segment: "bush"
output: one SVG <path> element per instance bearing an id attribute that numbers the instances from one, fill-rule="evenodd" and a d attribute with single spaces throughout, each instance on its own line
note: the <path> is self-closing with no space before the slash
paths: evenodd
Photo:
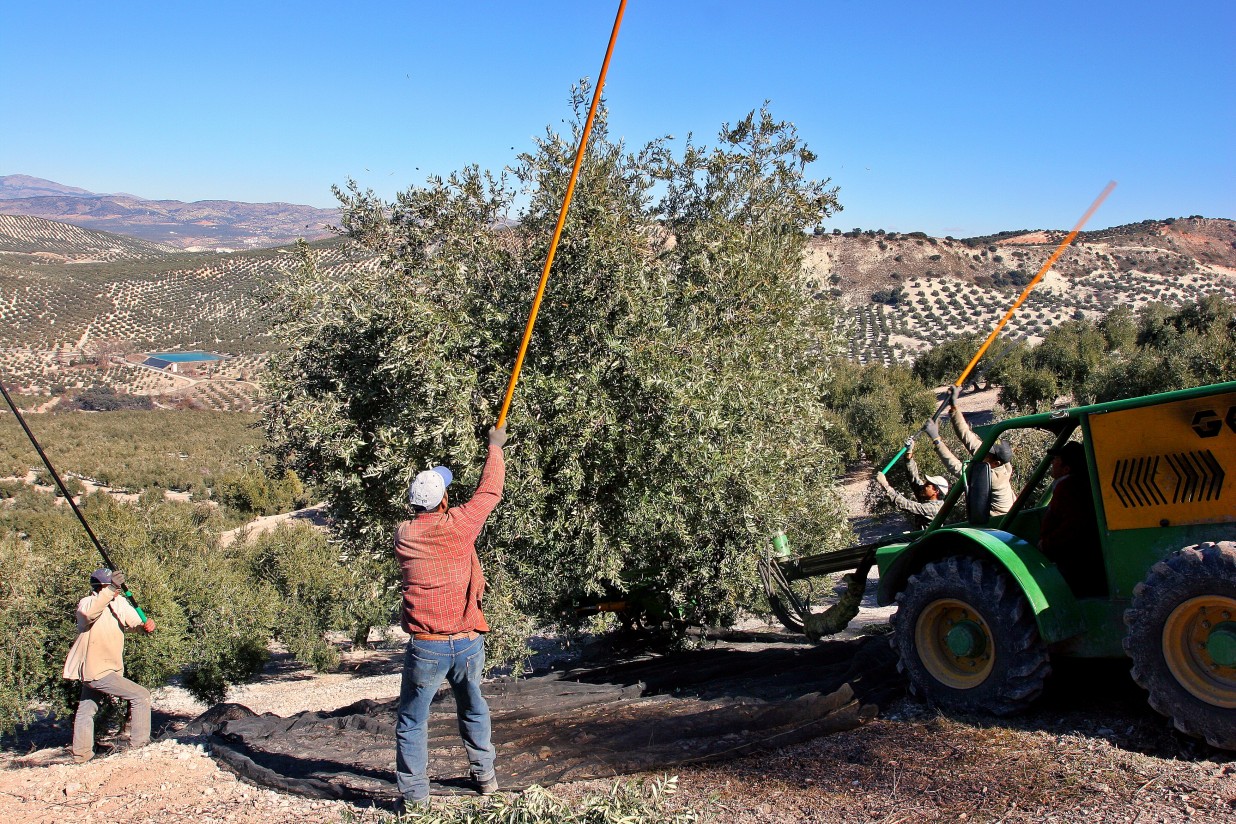
<path id="1" fill-rule="evenodd" d="M 61 407 L 67 411 L 110 412 L 125 410 L 153 410 L 153 401 L 149 396 L 139 395 L 120 395 L 110 386 L 91 387 L 73 395 L 62 402 Z"/>
<path id="2" fill-rule="evenodd" d="M 294 511 L 306 505 L 307 497 L 304 488 L 295 472 L 285 471 L 277 478 L 270 477 L 275 473 L 253 462 L 242 468 L 230 471 L 213 481 L 212 498 L 240 512 L 261 515 L 270 515 Z"/>

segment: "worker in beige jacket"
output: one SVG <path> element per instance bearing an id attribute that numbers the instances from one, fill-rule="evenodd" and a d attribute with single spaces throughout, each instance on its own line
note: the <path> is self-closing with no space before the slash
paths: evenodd
<path id="1" fill-rule="evenodd" d="M 63 672 L 64 679 L 81 681 L 81 692 L 74 725 L 72 752 L 75 763 L 83 763 L 94 757 L 94 722 L 99 700 L 104 694 L 131 702 L 130 745 L 133 749 L 144 746 L 150 741 L 151 698 L 148 690 L 124 677 L 123 654 L 124 630 L 142 627 L 148 634 L 156 629 L 153 619 L 142 620 L 133 606 L 122 595 L 125 579 L 123 573 L 103 568 L 91 574 L 92 593 L 79 601 L 76 613 L 78 635 L 69 652 Z"/>
<path id="2" fill-rule="evenodd" d="M 995 442 L 983 460 L 991 467 L 991 492 L 990 515 L 993 518 L 1005 515 L 1011 509 L 1016 497 L 1012 488 L 1012 450 L 1006 439 Z M 971 429 L 957 405 L 960 387 L 952 386 L 949 390 L 949 413 L 954 429 L 967 451 L 973 455 L 984 441 Z M 956 457 L 940 437 L 938 425 L 932 419 L 924 426 L 924 430 L 931 440 L 949 472 L 959 477 L 963 474 L 964 465 L 962 460 Z"/>

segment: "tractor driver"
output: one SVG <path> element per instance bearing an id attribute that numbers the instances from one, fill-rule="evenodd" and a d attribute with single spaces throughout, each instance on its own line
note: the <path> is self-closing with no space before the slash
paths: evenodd
<path id="1" fill-rule="evenodd" d="M 1050 472 L 1053 478 L 1052 495 L 1040 527 L 1039 548 L 1048 559 L 1055 563 L 1076 595 L 1106 595 L 1106 576 L 1099 544 L 1097 519 L 1092 498 L 1084 448 L 1080 442 L 1072 441 L 1047 451 L 1052 457 Z"/>

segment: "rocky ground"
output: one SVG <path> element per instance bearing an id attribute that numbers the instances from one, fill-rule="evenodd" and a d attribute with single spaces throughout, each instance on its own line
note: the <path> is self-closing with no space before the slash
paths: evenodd
<path id="1" fill-rule="evenodd" d="M 1013 721 L 940 716 L 908 698 L 867 726 L 768 753 L 677 769 L 680 790 L 672 803 L 700 811 L 709 821 L 754 824 L 793 822 L 1030 821 L 1091 822 L 1236 821 L 1236 758 L 1175 734 L 1145 703 L 1122 663 L 1088 663 L 1061 670 L 1033 714 Z M 287 795 L 243 783 L 210 758 L 207 741 L 191 738 L 158 742 L 145 749 L 105 756 L 81 766 L 67 763 L 63 747 L 70 735 L 67 724 L 44 723 L 35 727 L 0 755 L 0 821 L 85 824 L 97 822 L 224 822 L 379 821 L 389 812 Z M 346 654 L 340 672 L 319 675 L 299 668 L 285 656 L 277 656 L 259 681 L 235 690 L 231 698 L 258 711 L 284 715 L 308 708 L 333 709 L 363 698 L 388 698 L 398 690 L 399 640 L 381 650 Z M 173 730 L 204 708 L 173 686 L 156 693 L 156 727 Z M 610 781 L 589 781 L 555 787 L 553 791 L 569 800 L 608 790 Z M 459 799 L 436 799 L 439 807 L 462 803 Z"/>

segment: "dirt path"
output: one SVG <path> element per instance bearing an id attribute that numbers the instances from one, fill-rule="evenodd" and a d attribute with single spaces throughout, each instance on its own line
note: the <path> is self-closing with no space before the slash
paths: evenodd
<path id="1" fill-rule="evenodd" d="M 220 547 L 226 547 L 239 539 L 250 540 L 255 537 L 275 529 L 281 524 L 289 522 L 301 522 L 320 527 L 326 526 L 325 502 L 291 512 L 259 517 L 240 527 L 220 533 Z"/>

